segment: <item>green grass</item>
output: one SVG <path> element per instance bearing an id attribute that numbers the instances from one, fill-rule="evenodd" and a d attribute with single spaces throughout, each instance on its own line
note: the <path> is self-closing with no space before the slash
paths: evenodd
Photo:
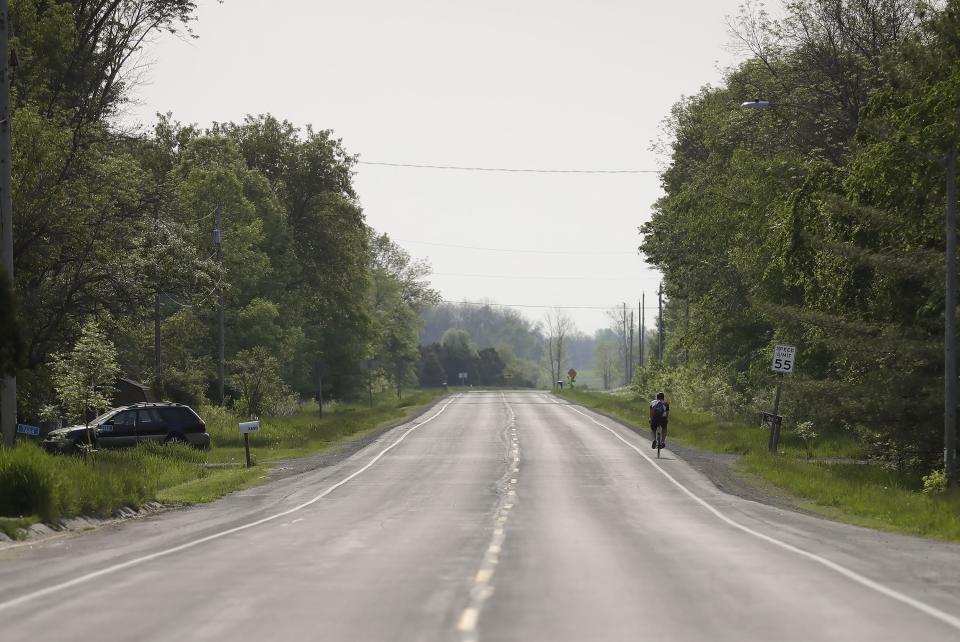
<path id="1" fill-rule="evenodd" d="M 21 539 L 26 529 L 32 525 L 40 521 L 35 515 L 30 517 L 0 517 L 0 532 L 2 532 L 12 539 L 16 540 Z"/>
<path id="2" fill-rule="evenodd" d="M 166 504 L 197 504 L 211 502 L 235 491 L 255 486 L 266 481 L 266 471 L 261 467 L 255 466 L 251 468 L 228 468 L 211 471 L 204 477 L 192 480 L 160 491 L 157 495 L 157 500 Z"/>
<path id="3" fill-rule="evenodd" d="M 745 471 L 807 500 L 804 507 L 828 517 L 868 527 L 960 542 L 960 492 L 935 495 L 925 495 L 919 492 L 920 482 L 918 475 L 901 476 L 895 471 L 876 465 L 809 462 L 757 453 L 744 456 L 737 465 Z"/>
<path id="4" fill-rule="evenodd" d="M 748 425 L 741 422 L 719 420 L 708 414 L 691 412 L 673 406 L 670 413 L 669 438 L 683 445 L 711 451 L 738 454 L 744 454 L 767 451 L 770 431 L 757 425 Z M 639 427 L 646 428 L 649 424 L 648 401 L 633 395 L 614 395 L 597 392 L 563 391 L 560 396 L 599 410 Z M 860 459 L 865 457 L 865 449 L 850 433 L 837 431 L 822 434 L 811 444 L 810 455 L 814 458 L 831 458 Z M 791 431 L 786 431 L 782 434 L 779 446 L 781 453 L 789 457 L 806 457 L 808 453 L 803 441 Z"/>
<path id="5" fill-rule="evenodd" d="M 241 467 L 209 467 L 208 463 L 238 463 L 244 461 L 244 451 L 237 424 L 240 419 L 221 408 L 206 408 L 202 410 L 212 442 L 212 450 L 204 452 L 182 445 L 143 444 L 133 449 L 97 452 L 84 459 L 72 456 L 49 455 L 32 443 L 24 442 L 14 449 L 0 449 L 0 529 L 12 537 L 18 537 L 22 529 L 38 521 L 53 522 L 60 518 L 78 515 L 108 516 L 123 505 L 135 508 L 154 500 L 170 503 L 200 503 L 212 501 L 236 490 L 262 483 L 267 477 L 264 465 L 273 460 L 306 455 L 328 449 L 349 438 L 356 438 L 394 422 L 403 421 L 446 393 L 441 390 L 409 391 L 399 402 L 392 394 L 376 398 L 374 405 L 331 404 L 320 418 L 316 405 L 306 406 L 292 416 L 261 419 L 261 433 L 252 436 L 251 447 L 257 466 L 249 469 Z"/>
<path id="6" fill-rule="evenodd" d="M 783 432 L 778 455 L 767 453 L 769 433 L 756 426 L 718 420 L 708 415 L 671 408 L 669 440 L 698 449 L 742 455 L 737 464 L 738 470 L 760 485 L 799 498 L 801 507 L 840 521 L 886 530 L 960 542 L 960 492 L 926 496 L 919 492 L 922 485 L 920 474 L 902 474 L 876 463 L 848 463 L 828 461 L 834 459 L 864 460 L 866 450 L 851 435 L 842 433 L 820 435 L 811 445 L 810 459 L 803 441 L 790 431 Z M 594 392 L 566 391 L 559 393 L 567 399 L 599 410 L 635 426 L 646 428 L 648 424 L 648 402 L 631 394 L 614 395 Z"/>
<path id="7" fill-rule="evenodd" d="M 326 404 L 322 418 L 315 403 L 305 405 L 297 414 L 288 417 L 262 418 L 260 432 L 250 435 L 251 453 L 257 462 L 266 462 L 308 455 L 330 449 L 346 438 L 355 438 L 395 421 L 401 421 L 419 412 L 425 404 L 431 403 L 447 393 L 440 389 L 406 391 L 401 401 L 391 394 L 374 398 L 374 405 L 336 403 Z M 245 463 L 245 456 L 242 435 L 239 434 L 238 423 L 241 419 L 223 409 L 210 407 L 201 410 L 213 443 L 209 461 L 215 463 Z"/>

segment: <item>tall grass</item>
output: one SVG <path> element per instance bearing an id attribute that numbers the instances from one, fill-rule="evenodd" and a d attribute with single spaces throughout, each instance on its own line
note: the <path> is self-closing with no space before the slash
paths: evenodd
<path id="1" fill-rule="evenodd" d="M 0 449 L 0 516 L 14 517 L 35 515 L 46 521 L 77 514 L 107 515 L 120 506 L 138 507 L 155 498 L 158 490 L 204 476 L 205 455 L 186 446 L 146 444 L 128 450 L 102 451 L 90 456 L 88 462 L 75 457 L 49 455 L 33 444 L 24 443 L 14 449 Z"/>
<path id="2" fill-rule="evenodd" d="M 669 439 L 683 445 L 718 452 L 741 454 L 767 451 L 769 436 L 768 429 L 735 421 L 718 420 L 709 414 L 690 412 L 674 405 L 670 410 Z M 859 459 L 865 457 L 865 448 L 852 434 L 840 431 L 824 432 L 811 442 L 809 452 L 802 438 L 792 431 L 785 431 L 781 436 L 779 447 L 780 453 L 792 457 L 838 458 Z M 594 408 L 645 429 L 649 424 L 648 401 L 633 394 L 623 394 L 613 395 L 595 392 L 563 391 L 562 396 L 581 404 Z"/>
<path id="3" fill-rule="evenodd" d="M 326 403 L 322 418 L 316 403 L 305 404 L 296 414 L 289 416 L 260 418 L 261 430 L 250 436 L 250 448 L 261 460 L 302 455 L 325 449 L 345 439 L 394 420 L 399 420 L 409 415 L 418 407 L 433 401 L 446 393 L 441 390 L 420 390 L 405 392 L 403 399 L 398 400 L 392 395 L 376 397 L 373 406 L 362 403 Z M 206 407 L 200 412 L 207 425 L 213 447 L 211 461 L 238 461 L 242 459 L 243 443 L 238 427 L 239 421 L 247 421 L 222 408 Z"/>

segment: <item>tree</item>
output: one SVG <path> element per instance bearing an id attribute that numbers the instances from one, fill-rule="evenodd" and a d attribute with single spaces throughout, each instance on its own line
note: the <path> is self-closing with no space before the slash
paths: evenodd
<path id="1" fill-rule="evenodd" d="M 239 392 L 239 397 L 236 401 L 235 408 L 238 415 L 254 417 L 259 416 L 264 409 L 288 396 L 289 392 L 280 375 L 279 363 L 265 347 L 258 346 L 251 349 L 239 351 L 231 362 L 230 384 Z"/>
<path id="2" fill-rule="evenodd" d="M 596 342 L 594 350 L 594 368 L 599 372 L 602 382 L 603 389 L 609 389 L 617 376 L 621 362 L 619 356 L 619 349 L 615 338 L 609 337 L 604 337 Z"/>
<path id="3" fill-rule="evenodd" d="M 418 381 L 421 386 L 433 387 L 446 385 L 448 381 L 448 377 L 443 366 L 443 351 L 442 346 L 438 343 L 433 343 L 426 346 L 421 346 L 420 351 L 420 359 L 418 365 Z"/>
<path id="4" fill-rule="evenodd" d="M 90 411 L 98 414 L 110 407 L 114 390 L 113 386 L 120 373 L 116 358 L 116 349 L 95 320 L 90 320 L 84 325 L 78 340 L 70 352 L 54 354 L 51 363 L 54 383 L 61 411 L 72 421 L 78 422 L 82 421 L 89 427 Z M 87 434 L 88 445 L 93 444 L 89 428 Z"/>
<path id="5" fill-rule="evenodd" d="M 479 350 L 478 357 L 477 367 L 479 383 L 484 386 L 502 386 L 504 382 L 503 375 L 506 366 L 495 348 L 490 347 Z"/>
<path id="6" fill-rule="evenodd" d="M 471 384 L 478 382 L 477 362 L 478 358 L 477 350 L 469 334 L 463 329 L 449 329 L 444 334 L 441 341 L 443 353 L 443 368 L 451 380 L 462 384 L 464 382 L 458 378 L 459 373 L 467 373 L 466 383 Z"/>
<path id="7" fill-rule="evenodd" d="M 560 309 L 556 309 L 547 313 L 545 319 L 545 350 L 549 363 L 553 385 L 562 380 L 564 370 L 567 360 L 567 350 L 566 341 L 569 335 L 575 331 L 574 321 Z"/>

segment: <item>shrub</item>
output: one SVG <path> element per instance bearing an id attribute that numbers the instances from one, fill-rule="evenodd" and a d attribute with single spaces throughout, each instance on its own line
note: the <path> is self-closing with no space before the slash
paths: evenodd
<path id="1" fill-rule="evenodd" d="M 944 493 L 946 489 L 946 476 L 944 470 L 935 470 L 922 478 L 923 486 L 922 493 L 926 495 L 931 495 Z"/>

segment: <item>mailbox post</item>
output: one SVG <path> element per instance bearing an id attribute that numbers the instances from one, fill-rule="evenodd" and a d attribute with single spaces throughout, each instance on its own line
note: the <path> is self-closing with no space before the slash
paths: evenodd
<path id="1" fill-rule="evenodd" d="M 259 432 L 260 428 L 260 423 L 257 419 L 252 421 L 239 423 L 239 429 L 244 438 L 244 442 L 246 459 L 246 467 L 249 468 L 252 466 L 249 444 L 249 434 Z"/>

